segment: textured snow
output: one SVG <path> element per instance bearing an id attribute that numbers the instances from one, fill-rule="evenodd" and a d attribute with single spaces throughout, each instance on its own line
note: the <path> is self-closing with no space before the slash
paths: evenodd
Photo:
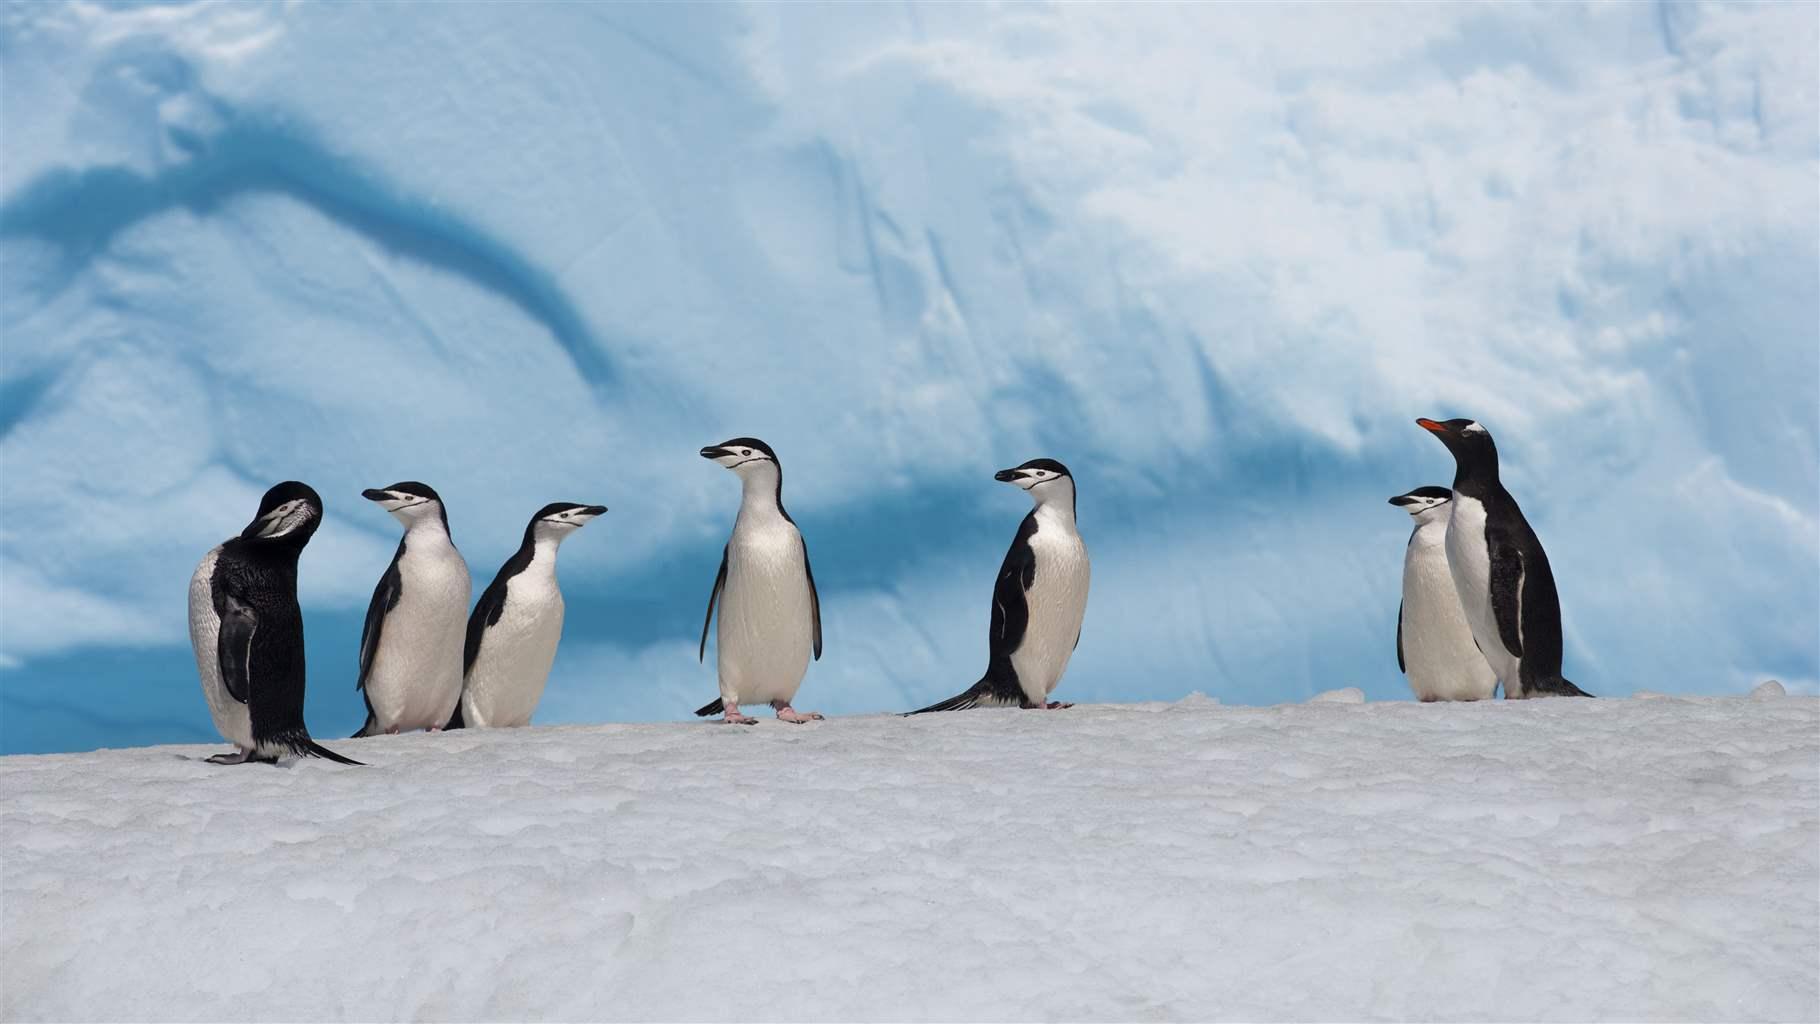
<path id="1" fill-rule="evenodd" d="M 310 721 L 325 735 L 353 730 L 363 715 L 353 684 L 361 607 L 393 549 L 392 523 L 357 497 L 361 487 L 422 478 L 447 497 L 457 543 L 484 577 L 512 551 L 526 515 L 549 500 L 600 502 L 614 511 L 563 554 L 570 628 L 540 718 L 546 722 L 675 717 L 714 696 L 692 646 L 736 496 L 694 450 L 738 433 L 776 445 L 821 584 L 828 654 L 804 683 L 803 700 L 830 713 L 914 707 L 968 685 L 983 667 L 989 578 L 1024 509 L 991 471 L 1045 454 L 1074 469 L 1096 576 L 1083 639 L 1059 698 L 1170 699 L 1197 688 L 1234 703 L 1273 703 L 1339 687 L 1402 698 L 1392 645 L 1405 518 L 1382 499 L 1448 476 L 1446 453 L 1409 422 L 1416 415 L 1473 415 L 1497 434 L 1510 484 L 1550 550 L 1566 613 L 1567 674 L 1593 692 L 1742 692 L 1771 674 L 1806 694 L 1820 681 L 1820 226 L 1820 10 L 1813 5 L 1163 5 L 457 4 L 425 19 L 412 5 L 170 3 L 1 6 L 0 348 L 0 749 L 41 750 L 210 738 L 184 646 L 182 583 L 200 554 L 237 529 L 273 480 L 302 477 L 324 493 L 329 518 L 302 562 L 311 651 Z"/>
<path id="2" fill-rule="evenodd" d="M 376 738 L 339 745 L 372 765 L 350 770 L 317 761 L 223 769 L 197 761 L 218 747 L 170 747 L 0 759 L 4 876 L 0 1009 L 6 1019 L 354 1019 L 1815 1020 L 1820 1009 L 1820 700 L 1799 697 L 1770 702 L 1736 699 L 1222 707 L 1202 699 L 1041 713 L 1001 710 L 906 719 L 872 716 L 802 726 L 613 725 Z"/>

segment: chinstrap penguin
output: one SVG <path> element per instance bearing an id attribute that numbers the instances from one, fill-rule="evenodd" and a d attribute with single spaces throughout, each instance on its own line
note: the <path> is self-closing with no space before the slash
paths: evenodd
<path id="1" fill-rule="evenodd" d="M 306 675 L 302 614 L 296 597 L 299 555 L 322 521 L 322 504 L 317 492 L 302 482 L 286 481 L 266 491 L 254 520 L 237 536 L 209 551 L 192 576 L 189 599 L 190 634 L 203 690 L 216 728 L 237 750 L 206 759 L 215 764 L 274 763 L 283 755 L 316 756 L 346 764 L 361 764 L 317 745 L 309 736 L 303 718 Z"/>
<path id="2" fill-rule="evenodd" d="M 463 657 L 464 678 L 461 699 L 447 727 L 516 727 L 529 725 L 546 683 L 560 641 L 565 609 L 555 570 L 558 549 L 565 538 L 608 509 L 559 501 L 545 506 L 529 520 L 520 547 L 503 565 L 479 599 L 468 620 Z"/>
<path id="3" fill-rule="evenodd" d="M 994 478 L 1028 491 L 1035 506 L 1025 517 L 1003 561 L 994 586 L 989 635 L 990 659 L 984 676 L 967 691 L 910 714 L 966 709 L 978 706 L 1016 706 L 1024 708 L 1064 708 L 1072 705 L 1048 700 L 1060 680 L 1080 638 L 1090 583 L 1089 555 L 1076 526 L 1076 488 L 1068 468 L 1054 459 L 1036 459 L 997 473 Z"/>
<path id="4" fill-rule="evenodd" d="M 699 716 L 721 715 L 726 723 L 755 724 L 756 720 L 741 713 L 740 704 L 770 703 L 779 720 L 795 723 L 822 719 L 821 713 L 796 711 L 791 705 L 812 656 L 819 661 L 823 649 L 819 602 L 804 539 L 781 502 L 781 467 L 773 450 L 761 440 L 742 437 L 702 449 L 700 454 L 739 475 L 742 485 L 741 505 L 710 596 L 697 657 L 704 660 L 707 635 L 718 601 L 717 660 L 720 698 L 694 712 Z"/>
<path id="5" fill-rule="evenodd" d="M 1416 697 L 1423 702 L 1479 700 L 1493 698 L 1498 680 L 1477 647 L 1463 613 L 1444 550 L 1447 526 L 1452 510 L 1450 489 L 1431 485 L 1389 499 L 1389 503 L 1407 511 L 1416 523 L 1405 552 L 1396 639 L 1397 661 Z"/>
<path id="6" fill-rule="evenodd" d="M 452 542 L 444 503 L 433 489 L 417 481 L 404 481 L 383 489 L 365 489 L 362 496 L 388 510 L 406 528 L 395 555 L 376 587 L 366 615 L 359 654 L 358 689 L 362 690 L 369 715 L 356 737 L 420 729 L 439 730 L 450 720 L 462 694 L 463 633 L 472 589 L 467 566 Z"/>
<path id="7" fill-rule="evenodd" d="M 1497 451 L 1490 433 L 1478 422 L 1458 418 L 1440 422 L 1424 418 L 1416 423 L 1437 436 L 1456 459 L 1456 475 L 1452 485 L 1452 510 L 1445 536 L 1445 551 L 1458 597 L 1474 637 L 1509 700 L 1538 696 L 1590 696 L 1562 676 L 1563 643 L 1559 603 L 1554 578 L 1542 546 L 1513 498 L 1500 483 Z"/>

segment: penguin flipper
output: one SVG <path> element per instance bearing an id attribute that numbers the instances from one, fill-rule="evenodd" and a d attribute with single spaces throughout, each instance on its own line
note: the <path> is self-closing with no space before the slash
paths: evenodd
<path id="1" fill-rule="evenodd" d="M 402 538 L 392 561 L 376 586 L 365 617 L 359 655 L 359 670 L 356 689 L 363 691 L 380 641 L 386 614 L 397 605 L 402 591 L 402 584 L 399 563 L 405 550 L 405 542 Z"/>
<path id="2" fill-rule="evenodd" d="M 728 572 L 728 547 L 723 547 L 723 556 L 711 594 L 703 626 L 698 654 L 698 662 L 705 660 L 705 646 L 709 628 L 712 621 L 717 600 L 725 585 Z M 819 614 L 817 620 L 817 651 L 819 654 Z"/>
<path id="3" fill-rule="evenodd" d="M 694 712 L 697 717 L 705 717 L 722 714 L 724 711 L 724 704 L 722 699 L 717 699 Z"/>
<path id="4" fill-rule="evenodd" d="M 1407 675 L 1402 637 L 1404 604 L 1400 600 L 1396 633 L 1396 651 L 1399 670 Z"/>
<path id="5" fill-rule="evenodd" d="M 1026 592 L 1034 582 L 1036 565 L 1029 539 L 1038 529 L 1033 511 L 1024 520 L 1003 562 L 994 586 L 989 635 L 989 647 L 992 659 L 1008 658 L 1021 644 L 1028 625 L 1029 616 Z"/>
<path id="6" fill-rule="evenodd" d="M 233 698 L 240 703 L 247 704 L 249 700 L 251 647 L 258 623 L 256 613 L 252 607 L 224 590 L 220 592 L 220 624 L 217 645 L 217 656 L 223 684 Z"/>
<path id="7" fill-rule="evenodd" d="M 1489 576 L 1490 598 L 1501 641 L 1508 654 L 1520 658 L 1524 654 L 1521 627 L 1522 593 L 1525 570 L 1522 552 L 1516 545 L 1503 538 L 1492 538 L 1488 529 Z"/>
<path id="8" fill-rule="evenodd" d="M 812 635 L 812 650 L 814 659 L 818 661 L 822 653 L 822 629 L 818 595 L 806 546 L 799 533 L 799 541 L 802 545 L 802 552 L 811 601 L 813 630 Z M 704 649 L 705 647 L 705 626 L 704 628 Z"/>

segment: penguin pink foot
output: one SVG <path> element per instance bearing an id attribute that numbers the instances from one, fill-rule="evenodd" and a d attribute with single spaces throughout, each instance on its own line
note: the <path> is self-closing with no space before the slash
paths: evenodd
<path id="1" fill-rule="evenodd" d="M 824 716 L 817 712 L 804 712 L 798 711 L 785 702 L 773 702 L 773 706 L 776 712 L 776 716 L 779 720 L 791 723 L 800 724 L 806 722 L 824 720 Z"/>
<path id="2" fill-rule="evenodd" d="M 1074 706 L 1073 702 L 1064 702 L 1050 701 L 1045 706 L 1046 709 L 1066 709 Z"/>
<path id="3" fill-rule="evenodd" d="M 233 765 L 245 763 L 251 758 L 251 752 L 243 748 L 237 747 L 234 752 L 214 755 L 205 759 L 206 763 L 221 765 Z"/>
<path id="4" fill-rule="evenodd" d="M 723 715 L 723 723 L 728 724 L 751 725 L 757 724 L 757 719 L 743 714 L 739 710 L 737 704 L 726 704 Z"/>

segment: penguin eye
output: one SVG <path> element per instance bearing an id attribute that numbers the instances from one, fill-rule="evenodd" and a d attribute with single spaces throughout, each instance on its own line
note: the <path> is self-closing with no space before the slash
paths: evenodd
<path id="1" fill-rule="evenodd" d="M 742 449 L 742 456 L 750 456 L 754 453 L 749 449 Z"/>

